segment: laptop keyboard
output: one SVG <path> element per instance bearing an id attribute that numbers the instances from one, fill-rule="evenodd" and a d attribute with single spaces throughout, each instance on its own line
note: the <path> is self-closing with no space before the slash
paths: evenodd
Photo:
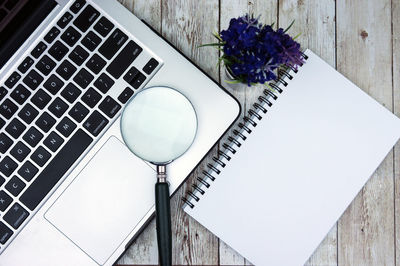
<path id="1" fill-rule="evenodd" d="M 80 157 L 98 138 L 117 117 L 123 106 L 133 94 L 147 82 L 160 63 L 99 11 L 84 0 L 76 0 L 33 47 L 29 55 L 25 57 L 0 87 L 0 252 L 4 251 L 4 245 L 8 244 L 29 217 L 31 217 L 43 200 Z M 111 92 L 117 80 L 119 85 L 124 84 L 123 88 L 118 89 L 118 94 Z M 142 56 L 140 68 L 134 63 L 138 56 Z"/>

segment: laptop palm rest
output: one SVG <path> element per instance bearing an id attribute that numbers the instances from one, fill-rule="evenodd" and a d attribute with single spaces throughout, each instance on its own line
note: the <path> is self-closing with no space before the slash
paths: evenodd
<path id="1" fill-rule="evenodd" d="M 111 137 L 65 190 L 45 214 L 46 219 L 84 252 L 100 265 L 105 263 L 108 258 L 120 245 L 154 204 L 154 192 L 155 174 L 154 170 L 141 160 L 136 157 L 116 137 Z"/>

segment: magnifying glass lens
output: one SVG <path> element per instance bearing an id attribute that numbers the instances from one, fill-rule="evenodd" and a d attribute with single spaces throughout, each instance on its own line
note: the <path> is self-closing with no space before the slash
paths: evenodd
<path id="1" fill-rule="evenodd" d="M 125 108 L 121 120 L 121 130 L 125 143 L 134 154 L 143 159 L 158 165 L 167 163 L 181 156 L 191 145 L 195 137 L 197 129 L 197 121 L 196 114 L 192 105 L 187 98 L 177 91 L 173 89 L 165 87 L 153 87 L 142 91 L 132 98 Z"/>

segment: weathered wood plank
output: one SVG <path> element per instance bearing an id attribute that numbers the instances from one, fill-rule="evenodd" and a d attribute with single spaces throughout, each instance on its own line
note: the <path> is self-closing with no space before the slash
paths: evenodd
<path id="1" fill-rule="evenodd" d="M 393 95 L 394 99 L 393 103 L 394 113 L 398 116 L 400 116 L 400 2 L 396 0 L 392 0 L 392 43 L 393 59 L 392 63 L 393 71 Z M 394 240 L 396 249 L 395 251 L 396 257 L 396 261 L 395 265 L 400 265 L 400 142 L 395 146 L 394 153 L 394 158 L 395 190 L 395 207 L 394 211 L 395 215 L 395 229 Z"/>
<path id="2" fill-rule="evenodd" d="M 221 18 L 220 29 L 226 29 L 229 25 L 230 18 L 242 16 L 247 13 L 256 17 L 261 14 L 260 22 L 270 24 L 277 21 L 277 0 L 264 0 L 260 1 L 254 0 L 237 0 L 233 1 L 227 0 L 221 0 L 220 15 Z M 231 86 L 225 82 L 225 68 L 221 64 L 221 83 L 226 88 L 238 99 L 242 106 L 242 117 L 247 114 L 247 111 L 251 108 L 253 103 L 257 101 L 258 96 L 262 94 L 263 89 L 265 89 L 265 85 L 247 87 L 247 85 Z M 227 245 L 220 240 L 220 265 L 252 265 L 248 262 L 239 254 Z M 222 148 L 222 143 L 227 141 L 227 136 L 232 135 L 230 131 L 220 142 L 220 148 Z"/>
<path id="3" fill-rule="evenodd" d="M 144 230 L 128 249 L 118 262 L 121 265 L 125 264 L 129 265 L 136 264 L 158 264 L 158 255 L 156 237 L 155 221 L 153 220 Z M 145 20 L 157 30 L 161 30 L 161 0 L 119 0 L 123 5 L 131 11 L 138 17 Z"/>
<path id="4" fill-rule="evenodd" d="M 159 31 L 160 31 L 161 27 L 161 0 L 118 0 L 118 1 L 135 14 L 138 18 L 143 19 L 148 23 L 155 29 Z"/>
<path id="5" fill-rule="evenodd" d="M 218 72 L 215 66 L 218 58 L 218 52 L 215 50 L 211 51 L 197 48 L 200 43 L 208 43 L 214 41 L 210 32 L 218 30 L 219 16 L 218 0 L 201 1 L 191 0 L 187 1 L 181 0 L 169 0 L 162 3 L 162 34 L 203 69 L 214 78 L 218 78 Z M 202 226 L 182 211 L 182 203 L 181 198 L 186 195 L 187 190 L 192 190 L 191 185 L 195 182 L 195 178 L 200 175 L 206 164 L 216 152 L 215 148 L 208 157 L 195 172 L 173 198 L 171 204 L 173 219 L 172 218 L 173 235 L 174 259 L 173 263 L 180 265 L 203 264 L 214 265 L 218 264 L 218 239 Z"/>
<path id="6" fill-rule="evenodd" d="M 329 1 L 311 0 L 305 1 L 293 0 L 279 1 L 279 27 L 284 28 L 288 27 L 293 20 L 296 21 L 288 32 L 292 36 L 302 33 L 296 40 L 301 44 L 303 49 L 309 48 L 325 60 L 329 64 L 334 67 L 336 66 L 335 31 L 335 1 Z M 337 226 L 334 224 L 331 230 L 315 252 L 310 258 L 306 265 L 337 265 Z"/>
<path id="7" fill-rule="evenodd" d="M 337 64 L 339 71 L 347 77 L 390 110 L 392 110 L 392 70 L 391 65 L 392 61 L 391 30 L 391 0 L 374 1 L 354 0 L 352 1 L 337 1 Z M 394 212 L 393 153 L 390 153 L 338 222 L 338 265 L 394 265 Z"/>

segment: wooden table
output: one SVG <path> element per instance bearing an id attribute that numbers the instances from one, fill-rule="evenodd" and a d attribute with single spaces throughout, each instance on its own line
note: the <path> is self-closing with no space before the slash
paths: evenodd
<path id="1" fill-rule="evenodd" d="M 272 23 L 284 28 L 295 18 L 296 22 L 289 32 L 292 36 L 302 33 L 298 39 L 304 48 L 311 49 L 388 109 L 400 116 L 400 0 L 217 0 L 119 0 L 136 15 L 149 23 L 215 79 L 221 81 L 221 70 L 217 66 L 218 50 L 211 48 L 196 48 L 197 45 L 216 41 L 211 34 L 227 27 L 230 18 L 248 13 L 261 16 L 261 22 Z M 306 265 L 400 265 L 400 145 L 397 145 L 378 169 L 308 261 Z M 181 199 L 204 167 L 218 149 L 218 144 L 181 189 L 177 192 L 172 201 L 172 220 L 174 265 L 248 265 L 251 264 L 181 210 Z M 158 261 L 155 228 L 153 220 L 120 260 L 119 265 L 146 264 L 156 265 Z M 241 102 L 244 115 L 262 91 L 262 86 L 248 88 L 244 87 L 236 90 L 229 89 Z"/>

